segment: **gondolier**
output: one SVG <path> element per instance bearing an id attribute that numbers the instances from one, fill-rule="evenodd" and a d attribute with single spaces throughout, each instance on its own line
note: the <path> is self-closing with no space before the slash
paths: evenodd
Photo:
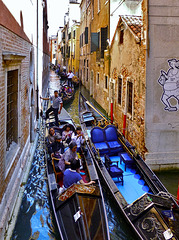
<path id="1" fill-rule="evenodd" d="M 51 100 L 52 102 L 52 104 L 50 108 L 48 110 L 47 108 L 46 115 L 46 119 L 50 118 L 49 117 L 49 114 L 52 110 L 55 116 L 55 125 L 58 126 L 59 126 L 58 119 L 58 114 L 62 113 L 61 112 L 61 110 L 63 106 L 63 102 L 61 97 L 59 97 L 58 92 L 58 90 L 55 90 L 54 92 L 54 96 L 52 96 L 48 98 L 40 97 L 42 100 Z M 59 104 L 60 106 L 60 111 L 59 108 Z"/>
<path id="2" fill-rule="evenodd" d="M 68 82 L 68 86 L 70 86 L 71 88 L 72 84 L 72 79 L 74 75 L 72 71 L 70 69 L 68 75 L 67 73 Z"/>

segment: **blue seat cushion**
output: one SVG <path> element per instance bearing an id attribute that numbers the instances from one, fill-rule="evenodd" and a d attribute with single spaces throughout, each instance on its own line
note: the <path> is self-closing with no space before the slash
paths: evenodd
<path id="1" fill-rule="evenodd" d="M 111 125 L 109 125 L 104 129 L 106 141 L 116 141 L 118 138 L 117 134 L 117 130 L 115 126 Z"/>
<path id="2" fill-rule="evenodd" d="M 132 162 L 133 160 L 129 154 L 127 153 L 122 153 L 121 156 L 123 161 L 126 162 Z"/>
<path id="3" fill-rule="evenodd" d="M 110 166 L 110 173 L 115 175 L 116 174 L 120 175 L 121 174 L 123 173 L 123 170 L 114 165 L 115 166 L 111 165 L 113 166 Z"/>
<path id="4" fill-rule="evenodd" d="M 109 141 L 107 142 L 110 148 L 122 148 L 122 145 L 117 141 Z"/>
<path id="5" fill-rule="evenodd" d="M 91 131 L 91 139 L 93 143 L 105 142 L 105 138 L 103 129 L 102 129 L 98 127 L 94 127 Z"/>
<path id="6" fill-rule="evenodd" d="M 102 142 L 98 143 L 94 143 L 94 144 L 97 150 L 98 149 L 102 151 L 105 150 L 109 151 L 107 150 L 109 150 L 108 146 L 105 142 Z"/>

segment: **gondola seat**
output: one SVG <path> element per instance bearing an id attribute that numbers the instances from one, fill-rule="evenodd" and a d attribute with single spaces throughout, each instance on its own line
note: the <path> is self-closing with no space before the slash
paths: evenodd
<path id="1" fill-rule="evenodd" d="M 91 131 L 91 139 L 96 149 L 98 149 L 100 154 L 103 155 L 106 153 L 108 153 L 110 149 L 109 149 L 108 145 L 105 141 L 105 137 L 103 129 L 99 127 L 94 127 Z"/>
<path id="2" fill-rule="evenodd" d="M 105 139 L 110 148 L 110 152 L 111 154 L 121 152 L 123 149 L 122 145 L 118 139 L 117 132 L 117 131 L 116 127 L 112 125 L 109 125 L 105 127 L 104 130 L 105 135 Z"/>
<path id="3" fill-rule="evenodd" d="M 130 165 L 133 165 L 134 163 L 134 161 L 130 155 L 126 152 L 125 153 L 117 154 L 121 156 L 120 159 L 120 163 L 122 163 L 122 161 L 125 165 L 125 170 L 126 172 L 126 167 Z"/>
<path id="4" fill-rule="evenodd" d="M 52 162 L 53 170 L 55 174 L 56 182 L 60 181 L 58 180 L 62 178 L 63 178 L 63 174 L 61 170 L 60 170 L 58 166 L 58 161 L 59 163 L 60 158 L 54 157 L 54 155 L 52 152 L 51 156 Z"/>
<path id="5" fill-rule="evenodd" d="M 123 186 L 123 171 L 122 169 L 118 167 L 118 161 L 111 161 L 108 155 L 105 154 L 104 156 L 106 169 L 107 169 L 109 173 L 112 178 L 116 178 L 118 180 L 114 182 L 121 182 Z"/>

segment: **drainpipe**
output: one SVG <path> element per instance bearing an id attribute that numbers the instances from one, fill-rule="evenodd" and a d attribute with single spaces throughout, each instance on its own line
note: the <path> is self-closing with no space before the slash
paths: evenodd
<path id="1" fill-rule="evenodd" d="M 38 17 L 38 0 L 37 1 L 37 24 L 36 22 L 37 26 L 37 57 L 36 62 L 37 60 L 36 65 L 36 82 L 37 86 L 36 89 L 37 103 L 37 113 L 36 113 L 37 115 L 36 116 L 38 121 L 39 117 L 39 96 L 38 81 L 38 53 L 39 47 L 38 40 L 39 36 L 38 32 L 39 28 L 38 30 L 38 23 L 39 25 L 38 20 L 39 20 Z"/>
<path id="2" fill-rule="evenodd" d="M 113 124 L 113 97 L 111 97 L 111 124 Z"/>
<path id="3" fill-rule="evenodd" d="M 123 134 L 125 138 L 126 125 L 127 115 L 127 104 L 128 106 L 127 97 L 127 91 L 126 93 L 125 106 L 124 114 L 123 123 Z"/>

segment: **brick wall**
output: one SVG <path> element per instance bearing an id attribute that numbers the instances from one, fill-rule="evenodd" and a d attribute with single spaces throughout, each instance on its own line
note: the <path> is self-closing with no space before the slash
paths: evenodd
<path id="1" fill-rule="evenodd" d="M 30 85 L 29 76 L 30 56 L 30 52 L 32 45 L 26 40 L 22 38 L 6 28 L 0 24 L 0 103 L 0 147 L 0 177 L 1 181 L 0 188 L 0 240 L 2 235 L 5 230 L 6 225 L 9 220 L 10 214 L 12 210 L 13 204 L 15 199 L 18 192 L 19 187 L 25 164 L 27 160 L 27 153 L 29 149 L 30 144 L 29 137 L 30 132 L 29 125 L 30 120 L 29 105 L 29 93 Z M 7 166 L 6 162 L 6 115 L 6 85 L 7 71 L 18 69 L 19 77 L 18 76 L 19 88 L 19 105 L 18 112 L 19 116 L 18 133 L 19 140 L 18 141 L 18 147 L 14 156 L 13 154 L 14 159 L 9 161 L 11 163 Z M 4 61 L 4 57 L 3 54 L 9 52 L 15 54 L 15 58 L 9 61 Z M 10 200 L 13 201 L 12 204 L 10 202 L 6 212 L 4 209 L 5 207 Z M 10 193 L 16 194 L 10 197 L 9 190 L 10 189 Z M 22 156 L 23 149 L 25 151 Z M 21 58 L 18 56 L 24 56 Z M 16 172 L 16 176 L 14 175 Z"/>

